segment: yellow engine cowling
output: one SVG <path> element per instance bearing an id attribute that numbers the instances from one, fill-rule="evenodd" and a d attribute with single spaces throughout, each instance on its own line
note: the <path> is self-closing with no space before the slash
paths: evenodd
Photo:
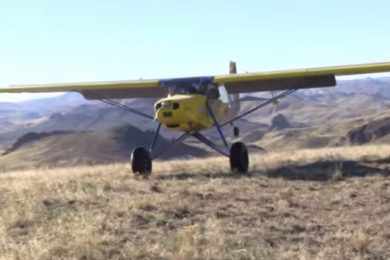
<path id="1" fill-rule="evenodd" d="M 208 113 L 206 107 L 206 97 L 203 95 L 192 95 L 178 94 L 161 99 L 155 103 L 155 119 L 161 123 L 168 128 L 182 131 L 186 132 L 197 131 L 204 129 L 209 128 L 214 124 Z"/>

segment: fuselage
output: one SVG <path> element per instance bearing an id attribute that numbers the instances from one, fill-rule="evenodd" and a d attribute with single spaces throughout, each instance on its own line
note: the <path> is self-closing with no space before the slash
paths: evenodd
<path id="1" fill-rule="evenodd" d="M 229 104 L 225 103 L 218 99 L 208 99 L 205 95 L 197 94 L 175 94 L 159 100 L 155 104 L 155 119 L 159 121 L 163 125 L 170 129 L 188 132 L 197 131 L 209 128 L 214 125 L 212 117 L 207 108 L 207 101 L 218 122 L 222 122 L 229 119 L 231 115 Z"/>

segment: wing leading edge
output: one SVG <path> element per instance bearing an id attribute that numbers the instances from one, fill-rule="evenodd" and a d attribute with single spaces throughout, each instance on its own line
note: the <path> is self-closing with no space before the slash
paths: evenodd
<path id="1" fill-rule="evenodd" d="M 42 84 L 20 85 L 12 85 L 7 88 L 0 88 L 0 93 L 42 93 L 65 92 L 79 92 L 84 95 L 88 99 L 121 98 L 142 97 L 155 97 L 162 96 L 166 93 L 159 87 L 159 80 L 131 80 L 129 81 L 112 81 L 71 83 Z"/>
<path id="2" fill-rule="evenodd" d="M 280 90 L 298 89 L 336 86 L 335 76 L 344 76 L 360 74 L 390 72 L 390 62 L 386 63 L 376 63 L 326 67 L 288 70 L 273 71 L 256 73 L 234 74 L 215 76 L 214 83 L 221 85 L 225 85 L 227 89 L 230 93 L 237 93 L 254 92 Z"/>
<path id="3" fill-rule="evenodd" d="M 219 85 L 225 85 L 229 93 L 239 93 L 308 88 L 335 86 L 336 83 L 335 76 L 373 73 L 390 72 L 390 62 L 387 63 L 378 63 L 354 65 L 314 68 L 276 71 L 253 73 L 248 73 L 221 75 L 207 78 L 212 79 L 213 83 Z M 165 82 L 172 81 L 172 80 L 144 80 L 122 81 L 96 82 L 72 83 L 47 84 L 31 85 L 12 85 L 6 88 L 0 88 L 0 93 L 22 93 L 67 92 L 79 92 L 89 99 L 124 98 L 149 97 L 162 97 L 167 95 L 167 88 L 162 87 Z M 185 81 L 187 79 L 172 79 Z M 202 79 L 207 77 L 198 77 Z"/>

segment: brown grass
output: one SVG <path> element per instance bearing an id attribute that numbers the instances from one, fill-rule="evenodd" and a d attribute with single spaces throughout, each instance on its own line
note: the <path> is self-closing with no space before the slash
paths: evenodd
<path id="1" fill-rule="evenodd" d="M 387 176 L 387 160 L 390 156 L 390 146 L 355 147 L 298 151 L 293 154 L 283 153 L 252 156 L 252 177 L 238 177 L 228 171 L 228 162 L 223 158 L 212 158 L 205 160 L 158 162 L 154 165 L 155 173 L 148 179 L 132 176 L 127 165 L 116 165 L 54 169 L 44 169 L 3 173 L 0 177 L 0 259 L 390 259 L 390 181 Z M 354 172 L 363 169 L 368 176 L 355 178 Z M 354 167 L 346 167 L 350 161 L 355 162 Z"/>

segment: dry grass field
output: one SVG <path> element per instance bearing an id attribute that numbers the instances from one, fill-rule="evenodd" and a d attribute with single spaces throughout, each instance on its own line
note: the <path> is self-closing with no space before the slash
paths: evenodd
<path id="1" fill-rule="evenodd" d="M 387 176 L 390 168 L 390 146 L 365 146 L 361 147 L 333 148 L 261 155 L 253 155 L 252 160 L 251 176 L 238 177 L 228 170 L 228 162 L 223 157 L 188 161 L 156 162 L 152 176 L 146 179 L 132 175 L 127 165 L 122 164 L 102 166 L 6 172 L 0 173 L 0 259 L 214 259 L 390 259 L 390 177 Z"/>

